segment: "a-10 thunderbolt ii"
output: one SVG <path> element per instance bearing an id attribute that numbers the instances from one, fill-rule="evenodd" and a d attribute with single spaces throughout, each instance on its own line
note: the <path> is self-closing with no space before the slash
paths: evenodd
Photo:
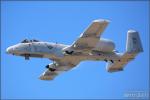
<path id="1" fill-rule="evenodd" d="M 134 30 L 128 30 L 127 35 L 126 47 L 126 51 L 124 53 L 120 53 L 116 52 L 115 48 L 115 44 L 110 40 L 101 38 L 102 34 L 109 22 L 110 21 L 102 19 L 98 20 L 94 20 L 88 27 L 79 37 L 77 40 L 70 45 L 67 45 L 55 43 L 46 42 L 35 40 L 28 40 L 26 39 L 20 43 L 14 45 L 7 48 L 6 52 L 17 56 L 23 56 L 27 61 L 31 57 L 47 58 L 53 61 L 54 62 L 47 65 L 46 66 L 46 70 L 39 78 L 42 80 L 52 80 L 59 74 L 65 71 L 67 71 L 73 68 L 82 61 L 86 60 L 107 61 L 106 68 L 108 72 L 113 72 L 122 71 L 125 65 L 130 61 L 135 58 L 135 56 L 139 53 L 143 51 L 143 50 L 138 32 Z"/>

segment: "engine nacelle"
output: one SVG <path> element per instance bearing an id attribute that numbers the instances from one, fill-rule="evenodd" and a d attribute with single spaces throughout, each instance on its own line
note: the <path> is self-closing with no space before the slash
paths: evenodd
<path id="1" fill-rule="evenodd" d="M 114 45 L 113 41 L 106 39 L 100 39 L 100 40 L 97 44 L 95 48 L 93 50 L 101 51 L 106 52 L 112 52 L 115 48 L 115 43 Z"/>

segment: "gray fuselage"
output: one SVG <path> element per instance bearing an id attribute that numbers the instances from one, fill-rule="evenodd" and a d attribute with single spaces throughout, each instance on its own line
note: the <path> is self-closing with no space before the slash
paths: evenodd
<path id="1" fill-rule="evenodd" d="M 92 52 L 76 52 L 75 50 L 73 54 L 68 54 L 62 50 L 65 48 L 70 46 L 68 45 L 61 44 L 46 42 L 30 42 L 28 43 L 19 43 L 13 46 L 11 46 L 6 50 L 7 52 L 12 54 L 15 55 L 19 56 L 23 56 L 27 59 L 29 59 L 29 57 L 33 57 L 48 58 L 52 60 L 58 61 L 61 62 L 65 62 L 63 61 L 68 62 L 66 61 L 70 62 L 79 63 L 80 61 L 87 60 L 116 60 L 120 59 L 121 54 L 113 52 L 108 52 L 92 50 Z"/>

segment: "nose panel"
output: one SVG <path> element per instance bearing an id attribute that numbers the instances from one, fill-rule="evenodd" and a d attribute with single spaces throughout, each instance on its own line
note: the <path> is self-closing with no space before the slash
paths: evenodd
<path id="1" fill-rule="evenodd" d="M 29 44 L 17 44 L 12 46 L 11 46 L 6 49 L 6 52 L 9 54 L 18 55 L 28 53 L 30 52 Z"/>
<path id="2" fill-rule="evenodd" d="M 10 47 L 9 47 L 6 49 L 6 53 L 13 53 L 13 49 L 14 50 L 12 46 Z"/>

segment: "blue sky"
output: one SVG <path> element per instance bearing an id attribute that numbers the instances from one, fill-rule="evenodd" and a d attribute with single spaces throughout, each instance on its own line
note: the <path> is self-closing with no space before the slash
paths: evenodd
<path id="1" fill-rule="evenodd" d="M 115 99 L 120 98 L 125 99 L 124 95 L 129 91 L 143 91 L 148 92 L 149 68 L 149 20 L 148 7 L 149 9 L 148 1 L 135 1 L 137 2 L 129 1 L 125 2 L 115 1 L 109 2 L 111 1 L 92 1 L 87 1 L 83 2 L 79 1 L 73 2 L 64 1 L 62 2 L 58 1 L 54 2 L 40 1 L 36 2 L 30 1 L 31 2 L 24 1 L 20 2 L 16 1 L 11 2 L 7 1 L 3 1 L 1 5 L 1 62 L 1 93 L 2 99 L 57 99 L 68 99 L 72 98 L 77 99 L 77 98 L 84 99 L 108 99 L 113 98 Z M 129 63 L 125 68 L 124 72 L 110 73 L 107 72 L 105 67 L 106 63 L 99 61 L 86 61 L 82 62 L 77 66 L 76 70 L 72 70 L 64 73 L 58 76 L 55 80 L 51 81 L 43 81 L 38 79 L 39 75 L 45 70 L 45 65 L 46 65 L 52 62 L 48 59 L 44 59 L 33 58 L 27 62 L 24 58 L 10 55 L 8 55 L 4 52 L 6 48 L 19 42 L 26 38 L 31 39 L 38 39 L 44 41 L 54 42 L 67 44 L 71 44 L 85 29 L 94 19 L 101 19 L 101 18 L 110 20 L 111 21 L 109 25 L 103 33 L 102 37 L 110 39 L 114 41 L 116 45 L 116 49 L 121 52 L 125 52 L 126 34 L 129 29 L 134 29 L 140 32 L 141 39 L 143 46 L 144 52 L 138 55 L 135 60 Z"/>

